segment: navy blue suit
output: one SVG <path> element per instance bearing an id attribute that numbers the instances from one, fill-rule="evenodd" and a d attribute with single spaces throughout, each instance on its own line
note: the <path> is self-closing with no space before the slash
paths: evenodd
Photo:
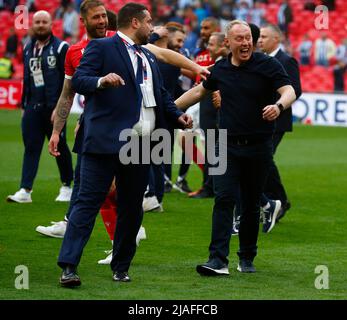
<path id="1" fill-rule="evenodd" d="M 111 265 L 112 270 L 116 272 L 127 272 L 136 250 L 136 236 L 143 218 L 142 202 L 149 175 L 149 164 L 133 164 L 125 165 L 120 162 L 119 155 L 120 148 L 127 142 L 118 140 L 122 129 L 130 129 L 138 122 L 140 115 L 140 103 L 141 95 L 139 86 L 136 81 L 132 64 L 126 47 L 119 36 L 114 37 L 94 40 L 90 42 L 85 51 L 83 58 L 72 79 L 72 84 L 75 91 L 84 95 L 86 99 L 83 123 L 83 135 L 80 188 L 75 205 L 71 213 L 57 265 L 63 267 L 69 264 L 77 266 L 80 260 L 83 249 L 87 242 L 92 231 L 96 216 L 107 193 L 114 176 L 116 176 L 118 216 L 113 248 L 113 259 Z M 153 88 L 157 105 L 155 109 L 156 121 L 156 128 L 166 128 L 166 122 L 170 122 L 178 127 L 177 119 L 182 115 L 173 102 L 171 97 L 163 87 L 160 73 L 154 56 L 147 50 L 143 49 L 152 70 Z M 110 73 L 115 73 L 123 78 L 126 85 L 114 88 L 97 89 L 98 79 Z"/>
<path id="2" fill-rule="evenodd" d="M 275 162 L 273 160 L 270 167 L 269 175 L 266 182 L 264 191 L 267 197 L 273 199 L 280 199 L 284 206 L 288 201 L 287 195 L 284 187 L 281 181 L 280 174 Z M 287 73 L 290 79 L 296 95 L 297 100 L 302 94 L 301 86 L 299 68 L 298 64 L 295 58 L 291 57 L 280 49 L 275 56 L 275 59 L 279 61 Z M 281 113 L 279 117 L 276 121 L 275 131 L 273 137 L 273 153 L 274 155 L 286 131 L 287 132 L 292 132 L 292 108 L 290 107 L 285 110 Z"/>

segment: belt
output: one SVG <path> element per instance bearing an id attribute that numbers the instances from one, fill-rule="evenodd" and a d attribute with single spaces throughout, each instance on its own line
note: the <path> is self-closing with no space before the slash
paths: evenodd
<path id="1" fill-rule="evenodd" d="M 270 139 L 272 139 L 272 136 L 267 135 L 265 136 L 262 135 L 258 136 L 228 136 L 228 143 L 232 144 L 233 145 L 245 146 L 246 145 L 253 145 L 262 143 Z"/>

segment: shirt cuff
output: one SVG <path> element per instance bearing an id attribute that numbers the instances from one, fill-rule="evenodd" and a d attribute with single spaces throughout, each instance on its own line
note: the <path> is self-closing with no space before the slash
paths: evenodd
<path id="1" fill-rule="evenodd" d="M 103 78 L 99 78 L 97 84 L 97 88 L 100 89 L 98 88 L 103 88 L 101 84 L 101 79 Z"/>

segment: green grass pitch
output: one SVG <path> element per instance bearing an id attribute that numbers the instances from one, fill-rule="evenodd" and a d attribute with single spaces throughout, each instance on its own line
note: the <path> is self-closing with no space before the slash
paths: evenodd
<path id="1" fill-rule="evenodd" d="M 204 278 L 195 273 L 196 264 L 205 262 L 208 256 L 213 200 L 196 200 L 174 191 L 166 195 L 164 201 L 165 213 L 146 213 L 143 221 L 148 239 L 141 242 L 130 270 L 133 282 L 125 284 L 112 282 L 110 266 L 97 265 L 97 260 L 105 257 L 104 250 L 110 249 L 110 242 L 99 216 L 92 235 L 85 249 L 79 268 L 83 286 L 75 290 L 60 288 L 58 282 L 60 271 L 56 262 L 62 239 L 47 238 L 35 232 L 36 225 L 48 225 L 50 221 L 61 221 L 67 209 L 67 204 L 54 201 L 60 186 L 58 171 L 54 160 L 48 153 L 46 144 L 42 153 L 38 174 L 35 181 L 32 204 L 6 203 L 6 196 L 18 191 L 23 153 L 20 126 L 20 111 L 0 110 L 0 299 L 181 299 L 195 300 L 212 299 L 234 300 L 239 299 L 347 299 L 347 128 L 295 126 L 294 133 L 286 135 L 278 151 L 276 160 L 293 207 L 270 234 L 259 234 L 258 255 L 255 260 L 257 274 L 241 274 L 236 271 L 238 239 L 233 237 L 230 246 L 230 277 Z M 29 290 L 19 290 L 15 288 L 16 275 L 15 268 L 19 265 L 26 265 L 29 271 Z M 315 284 L 316 277 L 315 268 L 320 265 L 327 266 L 329 273 L 329 289 L 316 289 Z M 202 173 L 192 164 L 188 178 L 190 185 L 195 188 L 199 187 Z M 68 128 L 69 145 L 72 146 L 74 120 L 77 116 L 71 116 Z M 178 173 L 175 166 L 174 177 Z"/>

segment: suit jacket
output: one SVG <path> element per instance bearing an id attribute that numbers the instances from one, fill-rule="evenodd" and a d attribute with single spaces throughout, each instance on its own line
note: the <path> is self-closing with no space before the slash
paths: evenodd
<path id="1" fill-rule="evenodd" d="M 274 57 L 280 62 L 287 73 L 292 83 L 296 96 L 296 100 L 300 97 L 302 92 L 301 87 L 299 68 L 296 59 L 290 56 L 284 52 L 280 49 Z M 281 132 L 292 131 L 292 108 L 290 107 L 281 113 L 279 117 L 276 121 L 275 132 Z"/>
<path id="2" fill-rule="evenodd" d="M 112 154 L 117 153 L 126 142 L 118 140 L 122 130 L 133 128 L 134 124 L 138 122 L 140 115 L 139 100 L 142 96 L 139 86 L 136 81 L 132 64 L 126 46 L 117 34 L 113 37 L 93 40 L 88 44 L 80 63 L 72 79 L 72 85 L 75 91 L 85 96 L 83 144 L 82 152 Z M 168 123 L 174 127 L 178 127 L 177 119 L 183 114 L 177 108 L 168 92 L 164 88 L 160 72 L 154 55 L 144 48 L 142 48 L 150 64 L 152 72 L 154 93 L 157 104 L 155 108 L 156 122 L 156 128 L 167 128 Z M 110 73 L 116 73 L 124 79 L 126 85 L 116 88 L 97 89 L 98 79 Z"/>

